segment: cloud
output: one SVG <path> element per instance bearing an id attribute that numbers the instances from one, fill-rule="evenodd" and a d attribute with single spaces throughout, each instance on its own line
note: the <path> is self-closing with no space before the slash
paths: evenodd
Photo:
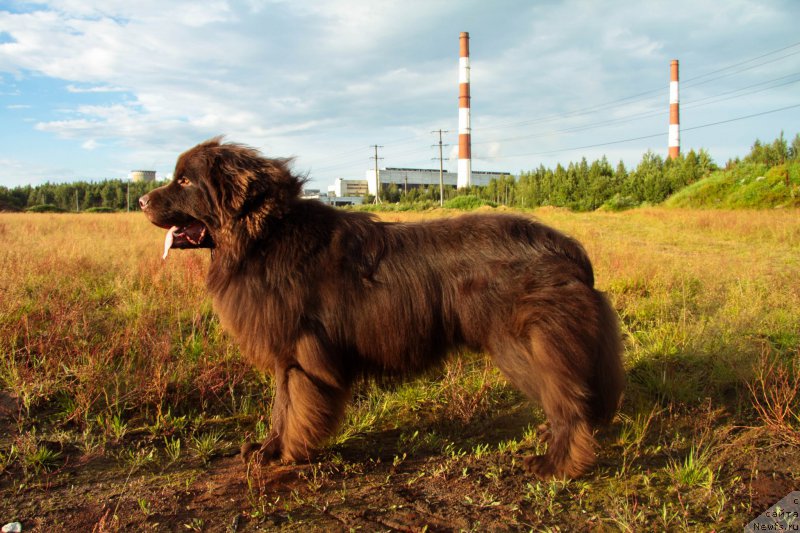
<path id="1" fill-rule="evenodd" d="M 93 150 L 99 146 L 101 145 L 98 143 L 93 139 L 88 139 L 88 140 L 82 143 L 81 147 L 85 149 L 90 151 Z"/>
<path id="2" fill-rule="evenodd" d="M 506 0 L 457 4 L 422 0 L 392 0 L 370 3 L 359 0 L 265 0 L 190 2 L 56 0 L 33 4 L 22 14 L 0 9 L 0 72 L 13 75 L 15 95 L 30 80 L 56 80 L 59 97 L 47 106 L 36 102 L 35 132 L 44 137 L 67 139 L 97 155 L 117 151 L 119 165 L 171 166 L 177 153 L 194 143 L 221 133 L 276 155 L 299 154 L 298 166 L 361 174 L 368 161 L 367 145 L 413 136 L 413 140 L 395 150 L 388 146 L 386 163 L 395 166 L 429 157 L 430 129 L 457 129 L 457 35 L 469 29 L 472 39 L 473 136 L 476 149 L 501 165 L 523 163 L 505 154 L 530 153 L 597 142 L 597 130 L 569 134 L 557 132 L 663 107 L 664 94 L 620 108 L 609 108 L 604 116 L 574 112 L 665 84 L 668 60 L 679 55 L 696 71 L 711 70 L 723 63 L 752 55 L 753 43 L 738 42 L 759 27 L 779 34 L 788 4 L 735 0 L 723 4 L 691 2 L 639 4 L 586 2 L 529 3 Z M 605 140 L 618 132 L 622 138 L 644 125 L 626 122 L 619 130 L 602 130 Z"/>
<path id="3" fill-rule="evenodd" d="M 121 92 L 125 92 L 128 90 L 124 88 L 116 86 L 99 86 L 79 87 L 70 83 L 66 88 L 68 92 L 73 93 L 98 93 Z"/>

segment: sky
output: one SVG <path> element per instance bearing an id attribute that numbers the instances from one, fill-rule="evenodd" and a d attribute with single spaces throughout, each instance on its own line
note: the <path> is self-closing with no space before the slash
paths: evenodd
<path id="1" fill-rule="evenodd" d="M 800 4 L 797 0 L 585 1 L 293 0 L 193 1 L 173 0 L 34 1 L 0 0 L 0 186 L 127 177 L 132 169 L 151 169 L 167 179 L 180 152 L 216 135 L 256 147 L 269 157 L 295 157 L 294 170 L 308 176 L 312 187 L 325 188 L 336 178 L 362 178 L 373 165 L 374 145 L 379 145 L 380 167 L 438 168 L 435 130 L 445 129 L 445 168 L 457 169 L 459 33 L 470 33 L 473 170 L 512 172 L 600 157 L 634 166 L 647 150 L 667 155 L 669 62 L 680 60 L 681 150 L 706 148 L 717 163 L 746 154 L 755 139 L 771 141 L 782 132 L 790 139 L 800 131 Z"/>

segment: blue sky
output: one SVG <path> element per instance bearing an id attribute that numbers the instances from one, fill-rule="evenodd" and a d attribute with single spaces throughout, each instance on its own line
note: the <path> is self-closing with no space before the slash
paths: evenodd
<path id="1" fill-rule="evenodd" d="M 131 169 L 150 168 L 167 177 L 181 151 L 216 134 L 255 146 L 270 156 L 296 156 L 295 167 L 322 188 L 338 177 L 362 177 L 370 166 L 371 144 L 383 145 L 381 166 L 436 167 L 433 129 L 447 129 L 447 168 L 456 169 L 458 35 L 471 32 L 473 169 L 514 171 L 603 156 L 634 165 L 647 149 L 666 155 L 669 60 L 681 60 L 682 149 L 707 148 L 718 163 L 747 152 L 754 139 L 771 140 L 783 130 L 789 138 L 800 132 L 800 2 L 759 0 L 639 2 L 546 1 L 326 0 L 164 1 L 146 0 L 64 0 L 32 2 L 0 0 L 0 185 L 124 177 Z"/>

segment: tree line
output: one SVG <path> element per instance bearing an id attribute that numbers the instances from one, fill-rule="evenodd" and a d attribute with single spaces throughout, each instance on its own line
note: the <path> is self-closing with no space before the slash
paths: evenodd
<path id="1" fill-rule="evenodd" d="M 679 190 L 707 176 L 719 168 L 705 149 L 680 154 L 677 158 L 665 158 L 648 150 L 636 167 L 628 169 L 621 160 L 615 167 L 604 157 L 590 163 L 584 158 L 565 167 L 559 164 L 554 168 L 547 168 L 542 165 L 533 170 L 523 171 L 517 176 L 509 175 L 492 181 L 486 186 L 455 190 L 454 186 L 445 189 L 445 201 L 460 195 L 472 195 L 494 204 L 521 207 L 558 206 L 578 211 L 590 211 L 605 205 L 611 208 L 626 208 L 646 203 L 655 204 L 660 203 Z M 729 169 L 735 166 L 759 164 L 770 168 L 783 163 L 800 159 L 800 133 L 789 143 L 782 134 L 772 142 L 766 144 L 757 139 L 744 159 L 737 158 L 728 161 L 724 168 Z M 439 187 L 417 188 L 404 192 L 393 183 L 381 193 L 384 201 L 404 203 L 439 202 Z"/>
<path id="2" fill-rule="evenodd" d="M 486 186 L 463 189 L 445 188 L 445 200 L 464 195 L 472 195 L 491 203 L 527 208 L 543 206 L 558 206 L 580 211 L 594 210 L 604 205 L 613 208 L 622 208 L 649 203 L 660 203 L 677 191 L 719 169 L 708 152 L 702 149 L 698 151 L 691 150 L 672 160 L 648 151 L 634 168 L 628 169 L 621 160 L 615 167 L 604 157 L 590 163 L 583 157 L 580 162 L 548 168 L 543 166 L 493 180 Z M 164 182 L 132 182 L 117 179 L 98 182 L 48 183 L 36 186 L 0 187 L 0 210 L 23 210 L 45 205 L 64 211 L 84 211 L 89 209 L 138 210 L 138 198 Z M 756 140 L 746 157 L 729 160 L 725 165 L 726 169 L 741 165 L 765 165 L 769 168 L 790 161 L 800 160 L 800 133 L 790 143 L 782 134 L 769 144 Z M 390 203 L 432 205 L 439 202 L 439 188 L 435 186 L 403 190 L 396 184 L 389 184 L 381 193 L 383 201 Z"/>
<path id="3" fill-rule="evenodd" d="M 102 208 L 124 211 L 129 208 L 131 211 L 139 209 L 138 198 L 165 182 L 134 182 L 118 179 L 97 182 L 80 181 L 71 183 L 47 183 L 35 186 L 28 185 L 11 188 L 0 187 L 0 210 L 23 210 L 40 206 L 52 206 L 53 210 L 74 212 Z"/>

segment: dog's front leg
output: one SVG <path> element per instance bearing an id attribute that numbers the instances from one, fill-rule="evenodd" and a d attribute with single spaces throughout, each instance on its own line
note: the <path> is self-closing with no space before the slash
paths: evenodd
<path id="1" fill-rule="evenodd" d="M 246 463 L 254 453 L 260 462 L 270 462 L 281 458 L 283 433 L 284 434 L 289 400 L 287 383 L 288 373 L 286 369 L 277 368 L 273 376 L 275 380 L 275 389 L 271 413 L 271 426 L 267 437 L 263 443 L 250 442 L 244 443 L 241 447 L 241 459 Z"/>
<path id="2" fill-rule="evenodd" d="M 261 445 L 245 444 L 242 448 L 242 457 L 246 461 L 252 453 L 257 452 L 261 460 L 306 461 L 310 460 L 318 448 L 338 427 L 343 417 L 345 406 L 349 396 L 349 383 L 340 377 L 329 357 L 315 337 L 306 335 L 297 345 L 296 358 L 284 365 L 277 364 L 274 375 L 276 387 L 272 410 L 272 426 L 268 438 Z"/>

